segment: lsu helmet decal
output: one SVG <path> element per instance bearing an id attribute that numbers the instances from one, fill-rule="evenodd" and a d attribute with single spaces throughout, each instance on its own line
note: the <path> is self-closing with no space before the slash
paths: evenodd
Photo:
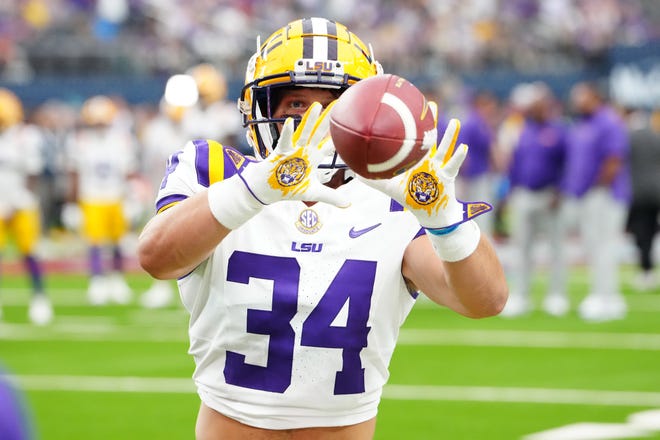
<path id="1" fill-rule="evenodd" d="M 282 87 L 302 86 L 335 89 L 338 94 L 353 84 L 362 79 L 382 73 L 382 68 L 373 56 L 373 51 L 343 25 L 327 19 L 315 17 L 296 20 L 274 32 L 262 45 L 257 38 L 257 51 L 251 58 L 246 69 L 245 82 L 238 105 L 243 117 L 243 123 L 248 129 L 248 140 L 258 157 L 263 159 L 272 151 L 279 137 L 278 123 L 283 123 L 285 119 L 277 119 L 273 117 L 274 106 L 273 91 Z M 326 168 L 334 168 L 345 167 L 334 154 Z"/>

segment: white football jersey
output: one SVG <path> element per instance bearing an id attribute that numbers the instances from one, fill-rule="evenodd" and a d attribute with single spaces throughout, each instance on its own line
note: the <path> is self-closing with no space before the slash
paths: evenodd
<path id="1" fill-rule="evenodd" d="M 143 148 L 142 161 L 142 174 L 147 177 L 154 190 L 154 196 L 161 183 L 166 164 L 169 157 L 178 150 L 191 138 L 184 130 L 182 124 L 176 122 L 164 115 L 159 114 L 147 123 L 142 133 L 141 140 Z"/>
<path id="2" fill-rule="evenodd" d="M 421 232 L 415 217 L 388 197 L 354 179 L 338 189 L 350 198 L 352 205 L 344 210 L 322 202 L 310 206 L 298 201 L 281 201 L 268 206 L 225 238 L 210 257 L 178 282 L 182 300 L 190 315 L 190 351 L 196 363 L 194 378 L 202 401 L 210 407 L 245 424 L 272 429 L 350 425 L 375 417 L 400 327 L 414 304 L 416 294 L 409 291 L 401 272 L 402 258 L 407 245 Z M 251 162 L 234 150 L 214 142 L 198 140 L 188 144 L 183 152 L 173 157 L 156 206 L 162 210 L 223 178 L 228 178 Z"/>
<path id="3" fill-rule="evenodd" d="M 72 135 L 67 146 L 69 165 L 78 175 L 78 181 L 79 201 L 95 203 L 116 203 L 121 201 L 126 197 L 127 177 L 136 171 L 137 160 L 136 155 L 136 141 L 134 137 L 128 130 L 111 127 L 103 129 L 82 129 Z"/>
<path id="4" fill-rule="evenodd" d="M 10 214 L 17 209 L 31 209 L 37 206 L 37 198 L 28 187 L 28 177 L 38 175 L 43 169 L 44 164 L 41 149 L 43 137 L 36 127 L 24 124 L 20 124 L 9 128 L 0 133 L 0 188 L 4 188 L 0 193 L 0 217 Z"/>
<path id="5" fill-rule="evenodd" d="M 243 135 L 242 119 L 237 109 L 235 102 L 225 100 L 215 102 L 206 107 L 198 104 L 186 110 L 183 117 L 182 125 L 188 139 L 204 138 L 217 140 L 221 142 L 226 142 L 231 138 Z"/>

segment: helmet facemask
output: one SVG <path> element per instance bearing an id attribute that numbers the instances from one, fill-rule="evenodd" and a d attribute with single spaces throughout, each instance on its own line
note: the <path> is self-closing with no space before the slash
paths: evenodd
<path id="1" fill-rule="evenodd" d="M 238 104 L 243 116 L 244 126 L 248 128 L 247 137 L 257 157 L 264 160 L 278 143 L 280 127 L 287 118 L 274 118 L 274 113 L 284 90 L 293 87 L 316 87 L 332 90 L 337 97 L 352 84 L 367 77 L 383 73 L 380 64 L 373 60 L 372 51 L 342 25 L 322 18 L 312 18 L 294 21 L 270 36 L 263 45 L 257 39 L 257 50 L 248 63 L 245 84 Z M 319 167 L 321 182 L 327 182 L 338 168 L 346 168 L 345 164 L 334 151 Z M 296 116 L 296 125 L 301 118 Z"/>

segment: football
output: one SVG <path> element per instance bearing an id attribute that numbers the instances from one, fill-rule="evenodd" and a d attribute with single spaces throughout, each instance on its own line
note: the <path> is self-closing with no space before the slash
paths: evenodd
<path id="1" fill-rule="evenodd" d="M 360 81 L 348 88 L 340 97 L 330 113 L 330 132 L 336 151 L 349 168 L 363 177 L 373 179 L 387 179 L 402 173 L 417 163 L 437 141 L 437 132 L 432 112 L 424 95 L 415 85 L 403 78 L 392 74 L 386 74 L 370 77 Z"/>

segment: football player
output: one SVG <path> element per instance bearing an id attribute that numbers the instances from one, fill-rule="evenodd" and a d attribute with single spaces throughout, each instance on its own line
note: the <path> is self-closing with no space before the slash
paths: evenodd
<path id="1" fill-rule="evenodd" d="M 193 140 L 171 157 L 157 201 L 157 213 L 145 227 L 139 239 L 139 256 L 141 265 L 156 278 L 177 278 L 183 304 L 190 313 L 190 351 L 197 365 L 193 376 L 202 402 L 196 426 L 197 439 L 235 438 L 368 439 L 374 435 L 376 414 L 399 329 L 421 291 L 431 299 L 471 318 L 496 315 L 506 302 L 507 288 L 503 271 L 488 238 L 482 235 L 472 217 L 490 208 L 484 203 L 463 204 L 454 197 L 454 180 L 468 147 L 460 145 L 452 157 L 459 121 L 452 120 L 441 143 L 411 170 L 391 180 L 367 181 L 355 177 L 335 154 L 329 134 L 329 113 L 336 98 L 353 83 L 382 72 L 370 48 L 340 23 L 320 18 L 306 18 L 289 23 L 260 44 L 248 64 L 240 104 L 256 159 L 210 140 Z"/>
<path id="2" fill-rule="evenodd" d="M 526 102 L 520 108 L 524 117 L 524 125 L 517 141 L 514 146 L 509 171 L 511 190 L 509 202 L 511 221 L 511 241 L 515 255 L 511 273 L 514 286 L 501 316 L 515 317 L 531 311 L 531 285 L 534 272 L 534 246 L 543 232 L 547 235 L 550 251 L 550 271 L 548 292 L 542 304 L 544 311 L 553 316 L 563 316 L 569 311 L 569 304 L 561 267 L 565 258 L 559 221 L 559 183 L 563 170 L 566 142 L 566 126 L 560 120 L 555 110 L 556 100 L 550 88 L 543 82 L 527 83 Z"/>
<path id="3" fill-rule="evenodd" d="M 41 233 L 41 225 L 38 201 L 35 191 L 38 176 L 43 167 L 41 148 L 42 136 L 36 127 L 23 122 L 23 106 L 18 97 L 9 89 L 4 88 L 0 90 L 0 188 L 4 188 L 0 193 L 0 248 L 5 249 L 8 233 L 12 234 L 18 250 L 23 257 L 25 266 L 30 276 L 33 293 L 28 313 L 31 321 L 38 325 L 46 325 L 53 319 L 53 310 L 49 299 L 44 292 L 43 270 L 40 262 L 35 254 L 35 248 Z"/>
<path id="4" fill-rule="evenodd" d="M 499 112 L 499 103 L 496 97 L 490 91 L 480 90 L 470 97 L 468 107 L 459 137 L 458 142 L 468 144 L 472 150 L 470 156 L 466 161 L 457 183 L 458 193 L 459 198 L 465 200 L 493 199 L 496 193 L 494 189 L 498 187 L 497 182 L 499 178 L 498 173 L 493 166 L 498 162 L 495 148 L 495 134 L 493 129 Z M 494 231 L 494 216 L 489 216 L 478 217 L 477 221 L 480 227 L 485 233 L 490 234 Z"/>
<path id="5" fill-rule="evenodd" d="M 75 216 L 67 213 L 79 208 L 82 215 L 82 233 L 89 245 L 89 261 L 91 277 L 88 289 L 88 299 L 92 305 L 103 305 L 110 301 L 126 305 L 131 299 L 132 293 L 123 275 L 124 269 L 124 258 L 120 244 L 121 240 L 127 232 L 128 226 L 123 206 L 126 196 L 127 182 L 134 175 L 137 162 L 135 148 L 136 141 L 131 132 L 122 124 L 113 124 L 119 110 L 117 105 L 110 97 L 99 95 L 87 99 L 83 104 L 80 114 L 81 126 L 72 136 L 67 145 L 70 170 L 70 187 L 69 204 L 62 215 L 75 218 Z M 109 245 L 112 255 L 111 271 L 106 271 L 104 260 L 104 250 Z"/>
<path id="6" fill-rule="evenodd" d="M 201 63 L 190 68 L 186 73 L 194 79 L 197 88 L 199 99 L 192 107 L 187 110 L 183 116 L 182 123 L 184 129 L 190 139 L 199 138 L 205 138 L 217 140 L 234 146 L 242 133 L 240 114 L 236 110 L 236 102 L 227 100 L 227 86 L 226 79 L 222 72 L 210 63 Z M 224 121 L 219 125 L 217 121 Z"/>
<path id="7" fill-rule="evenodd" d="M 627 305 L 619 284 L 619 260 L 618 244 L 623 235 L 626 214 L 631 197 L 631 186 L 629 164 L 630 146 L 625 122 L 615 109 L 608 103 L 596 83 L 580 82 L 571 87 L 569 100 L 576 117 L 568 132 L 566 147 L 566 156 L 561 185 L 563 199 L 560 216 L 563 233 L 567 237 L 567 230 L 577 227 L 589 267 L 590 283 L 589 294 L 579 303 L 578 314 L 586 321 L 605 321 L 625 318 L 627 311 Z M 567 280 L 566 276 L 562 274 L 562 280 Z"/>

